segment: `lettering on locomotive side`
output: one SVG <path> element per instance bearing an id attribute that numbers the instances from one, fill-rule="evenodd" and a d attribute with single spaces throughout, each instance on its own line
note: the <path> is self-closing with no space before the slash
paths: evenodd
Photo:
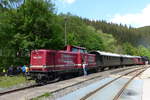
<path id="1" fill-rule="evenodd" d="M 73 57 L 73 56 L 68 54 L 61 54 L 61 57 L 65 59 L 69 59 L 67 58 L 72 59 Z"/>
<path id="2" fill-rule="evenodd" d="M 74 63 L 71 59 L 70 61 L 68 60 L 64 60 L 64 63 L 70 64 L 74 64 Z"/>
<path id="3" fill-rule="evenodd" d="M 67 54 L 61 54 L 61 56 L 60 61 L 67 64 L 74 64 L 74 61 L 73 60 L 75 56 Z"/>

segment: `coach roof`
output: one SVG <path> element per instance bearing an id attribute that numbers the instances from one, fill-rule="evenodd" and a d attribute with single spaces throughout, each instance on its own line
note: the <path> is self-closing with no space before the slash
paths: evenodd
<path id="1" fill-rule="evenodd" d="M 112 53 L 108 52 L 98 51 L 94 51 L 91 53 L 99 53 L 101 55 L 108 56 L 121 57 L 121 55 L 119 54 Z"/>

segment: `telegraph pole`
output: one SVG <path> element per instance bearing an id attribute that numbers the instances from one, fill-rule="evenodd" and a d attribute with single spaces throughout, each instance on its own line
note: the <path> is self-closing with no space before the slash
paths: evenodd
<path id="1" fill-rule="evenodd" d="M 65 40 L 64 38 L 65 42 L 65 47 L 67 44 L 67 18 L 65 17 L 64 21 L 65 19 Z"/>

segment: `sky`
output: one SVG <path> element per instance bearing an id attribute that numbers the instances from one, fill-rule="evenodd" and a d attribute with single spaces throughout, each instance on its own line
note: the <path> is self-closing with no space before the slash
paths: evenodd
<path id="1" fill-rule="evenodd" d="M 58 14 L 61 13 L 66 13 L 70 12 L 71 14 L 75 15 L 92 20 L 104 20 L 108 22 L 112 22 L 115 23 L 120 24 L 120 23 L 124 25 L 125 24 L 129 26 L 136 27 L 141 27 L 150 25 L 150 0 L 53 0 L 54 4 L 55 2 L 55 7 Z"/>

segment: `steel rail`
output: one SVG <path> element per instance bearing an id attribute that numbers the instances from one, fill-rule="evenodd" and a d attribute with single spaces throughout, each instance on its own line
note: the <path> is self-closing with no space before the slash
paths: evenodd
<path id="1" fill-rule="evenodd" d="M 124 76 L 125 76 L 138 70 L 141 70 L 147 68 L 145 67 L 137 69 L 134 70 L 124 74 L 112 80 L 105 84 L 93 91 L 89 93 L 80 99 L 81 100 L 85 100 L 96 93 L 97 92 L 104 88 L 110 84 Z"/>
<path id="2" fill-rule="evenodd" d="M 22 87 L 15 89 L 8 90 L 3 92 L 0 92 L 0 96 L 11 93 L 23 90 L 36 87 L 40 86 L 42 85 L 36 83 L 28 86 Z M 51 82 L 50 80 L 47 84 L 53 83 L 58 81 L 57 80 L 53 80 Z"/>
<path id="3" fill-rule="evenodd" d="M 137 77 L 139 75 L 147 69 L 145 69 L 139 72 L 135 75 L 127 82 L 125 84 L 120 90 L 114 98 L 113 100 L 118 100 L 121 95 L 125 89 L 131 82 L 132 80 L 133 82 L 133 79 Z"/>
<path id="4" fill-rule="evenodd" d="M 11 93 L 18 91 L 19 91 L 31 88 L 38 86 L 39 85 L 36 84 L 32 85 L 20 88 L 16 89 L 9 90 L 4 92 L 0 92 L 0 96 Z"/>

